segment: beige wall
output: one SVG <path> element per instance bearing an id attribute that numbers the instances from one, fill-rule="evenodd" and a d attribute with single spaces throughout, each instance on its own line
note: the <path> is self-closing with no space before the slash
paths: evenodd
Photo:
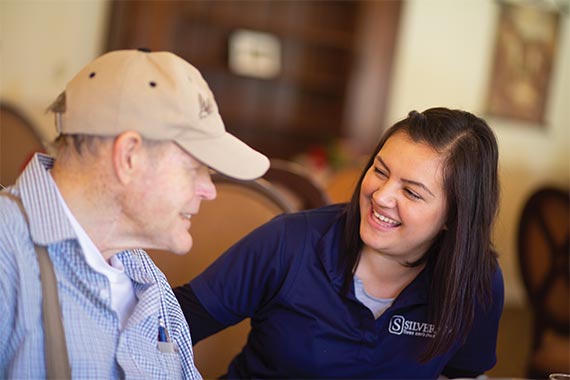
<path id="1" fill-rule="evenodd" d="M 106 28 L 108 3 L 102 0 L 0 0 L 0 99 L 8 101 L 24 111 L 36 122 L 44 139 L 48 142 L 55 134 L 51 117 L 43 112 L 64 88 L 67 81 L 88 62 L 102 51 L 104 40 L 104 28 Z"/>
<path id="2" fill-rule="evenodd" d="M 404 8 L 388 112 L 390 123 L 402 117 L 411 109 L 422 110 L 429 107 L 441 105 L 462 108 L 483 116 L 498 13 L 498 2 L 493 0 L 407 0 Z M 0 98 L 12 102 L 28 113 L 40 127 L 46 140 L 54 135 L 51 118 L 42 112 L 64 87 L 67 80 L 85 64 L 102 51 L 107 20 L 108 2 L 101 0 L 35 0 L 0 0 Z M 505 277 L 507 302 L 521 305 L 525 300 L 519 276 L 516 258 L 516 229 L 523 202 L 535 188 L 543 184 L 556 183 L 568 187 L 570 180 L 570 113 L 569 42 L 568 16 L 564 17 L 560 34 L 559 53 L 556 58 L 546 126 L 542 128 L 533 128 L 519 123 L 487 118 L 494 128 L 499 140 L 501 156 L 502 198 L 501 211 L 495 233 L 496 243 Z"/>

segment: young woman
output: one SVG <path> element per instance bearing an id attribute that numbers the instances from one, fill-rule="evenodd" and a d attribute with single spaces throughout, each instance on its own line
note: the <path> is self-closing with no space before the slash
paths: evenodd
<path id="1" fill-rule="evenodd" d="M 400 378 L 475 377 L 494 367 L 498 325 L 503 305 L 503 280 L 491 242 L 491 232 L 498 204 L 497 146 L 494 134 L 484 120 L 464 111 L 434 108 L 419 113 L 414 111 L 387 131 L 367 163 L 350 202 L 278 217 L 246 236 L 193 281 L 174 290 L 192 329 L 193 343 L 251 316 L 252 329 L 243 351 L 233 360 L 228 370 L 227 378 Z"/>

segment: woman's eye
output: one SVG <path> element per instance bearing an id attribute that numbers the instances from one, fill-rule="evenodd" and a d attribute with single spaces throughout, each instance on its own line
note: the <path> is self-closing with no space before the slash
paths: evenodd
<path id="1" fill-rule="evenodd" d="M 415 200 L 421 200 L 422 198 L 422 197 L 413 191 L 409 189 L 405 189 L 406 194 L 411 198 Z"/>
<path id="2" fill-rule="evenodd" d="M 377 174 L 383 177 L 386 177 L 387 176 L 385 171 L 379 168 L 375 167 L 374 170 Z"/>

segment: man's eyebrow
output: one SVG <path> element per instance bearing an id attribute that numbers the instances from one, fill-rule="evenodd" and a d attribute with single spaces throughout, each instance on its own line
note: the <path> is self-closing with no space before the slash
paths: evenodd
<path id="1" fill-rule="evenodd" d="M 402 179 L 401 178 L 402 182 L 416 186 L 417 186 L 423 189 L 427 192 L 432 196 L 435 197 L 435 196 L 423 183 L 416 181 L 408 179 Z M 377 156 L 376 159 L 382 165 L 389 171 L 390 171 L 388 165 L 384 162 L 380 156 Z"/>

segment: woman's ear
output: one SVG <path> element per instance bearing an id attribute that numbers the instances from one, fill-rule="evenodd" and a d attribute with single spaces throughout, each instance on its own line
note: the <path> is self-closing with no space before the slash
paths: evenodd
<path id="1" fill-rule="evenodd" d="M 142 136 L 138 132 L 132 131 L 128 131 L 122 133 L 116 137 L 113 143 L 112 154 L 112 158 L 113 168 L 118 179 L 122 184 L 126 184 L 130 183 L 140 170 L 143 165 L 144 160 L 143 153 L 144 153 Z"/>

